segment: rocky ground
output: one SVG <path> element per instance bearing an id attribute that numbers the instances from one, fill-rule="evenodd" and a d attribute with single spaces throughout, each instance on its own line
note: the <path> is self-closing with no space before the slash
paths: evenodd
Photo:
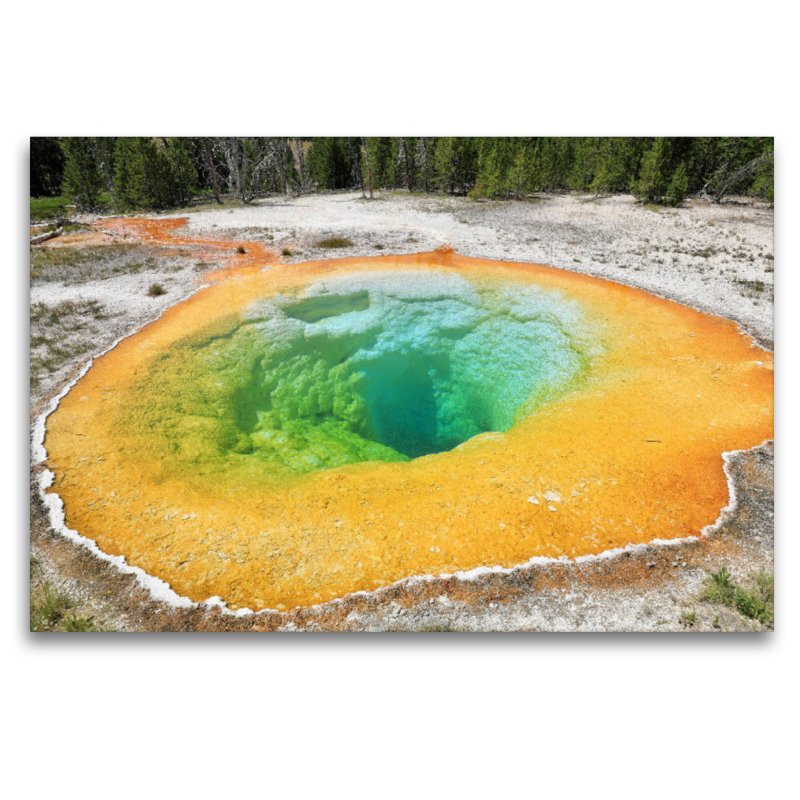
<path id="1" fill-rule="evenodd" d="M 773 453 L 769 444 L 730 459 L 729 474 L 738 502 L 712 535 L 700 540 L 630 551 L 618 557 L 576 564 L 568 562 L 523 568 L 510 574 L 489 574 L 478 580 L 439 579 L 407 581 L 374 594 L 352 596 L 311 609 L 233 617 L 212 606 L 178 610 L 153 600 L 133 579 L 52 532 L 39 496 L 34 465 L 31 489 L 32 606 L 41 629 L 118 630 L 668 631 L 764 630 L 771 627 L 718 602 L 703 598 L 711 574 L 727 567 L 742 592 L 758 595 L 773 567 Z M 196 235 L 266 242 L 284 263 L 328 257 L 418 252 L 446 245 L 465 255 L 548 264 L 633 285 L 735 321 L 768 348 L 773 342 L 773 209 L 757 201 L 737 198 L 718 206 L 692 199 L 679 209 L 644 208 L 629 197 L 544 196 L 528 202 L 485 202 L 397 193 L 366 201 L 358 193 L 267 199 L 245 207 L 208 208 L 188 212 L 188 231 Z M 87 225 L 31 250 L 31 423 L 88 361 L 196 290 L 210 263 L 175 247 L 167 253 L 152 244 L 97 233 Z M 332 237 L 340 240 L 336 249 L 319 245 Z"/>

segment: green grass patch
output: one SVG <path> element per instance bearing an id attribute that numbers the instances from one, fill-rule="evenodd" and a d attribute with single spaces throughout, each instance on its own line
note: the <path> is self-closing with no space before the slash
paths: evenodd
<path id="1" fill-rule="evenodd" d="M 157 297 L 166 294 L 166 290 L 161 284 L 155 283 L 150 286 L 148 290 L 147 295 L 151 297 Z"/>
<path id="2" fill-rule="evenodd" d="M 55 197 L 30 198 L 30 220 L 44 220 L 53 219 L 68 216 L 67 207 L 71 201 L 66 195 Z"/>
<path id="3" fill-rule="evenodd" d="M 708 602 L 717 603 L 734 609 L 744 616 L 766 625 L 772 625 L 774 621 L 774 576 L 762 570 L 750 576 L 749 586 L 745 587 L 738 585 L 734 580 L 727 567 L 723 567 L 719 572 L 711 574 L 706 583 L 701 599 Z"/>
<path id="4" fill-rule="evenodd" d="M 53 197 L 30 198 L 30 221 L 64 218 L 68 218 L 75 208 L 67 208 L 72 205 L 70 198 L 65 195 Z M 100 206 L 104 209 L 109 207 L 111 203 L 111 198 L 107 193 L 103 193 L 100 198 Z"/>

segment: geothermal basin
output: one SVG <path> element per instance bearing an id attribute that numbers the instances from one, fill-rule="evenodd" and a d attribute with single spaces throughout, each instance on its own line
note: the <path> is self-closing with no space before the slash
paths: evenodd
<path id="1" fill-rule="evenodd" d="M 441 251 L 410 256 L 340 259 L 278 266 L 225 279 L 201 290 L 94 362 L 48 419 L 46 433 L 47 460 L 70 527 L 197 602 L 220 596 L 230 608 L 285 609 L 379 588 L 410 576 L 459 572 L 486 566 L 512 567 L 536 557 L 574 558 L 639 543 L 697 535 L 715 522 L 730 499 L 721 454 L 755 446 L 772 437 L 772 355 L 741 333 L 735 324 L 626 286 L 543 266 L 473 259 Z"/>

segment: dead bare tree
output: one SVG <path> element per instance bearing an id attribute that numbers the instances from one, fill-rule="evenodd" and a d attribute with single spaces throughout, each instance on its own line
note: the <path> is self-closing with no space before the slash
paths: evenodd
<path id="1" fill-rule="evenodd" d="M 429 193 L 430 184 L 429 179 L 430 179 L 431 149 L 429 137 L 420 137 L 418 144 L 418 151 L 423 173 L 423 182 L 425 194 Z"/>
<path id="2" fill-rule="evenodd" d="M 715 184 L 712 193 L 713 203 L 720 203 L 724 196 L 730 193 L 747 178 L 755 173 L 762 167 L 774 162 L 774 151 L 769 151 L 753 159 L 733 172 L 728 173 L 724 170 L 704 187 L 704 194 L 710 185 Z"/>
<path id="3" fill-rule="evenodd" d="M 293 137 L 292 144 L 293 155 L 296 160 L 301 189 L 305 189 L 308 182 L 308 172 L 306 162 L 306 154 L 304 144 L 299 137 Z"/>
<path id="4" fill-rule="evenodd" d="M 228 167 L 230 186 L 240 197 L 244 203 L 251 203 L 261 186 L 262 173 L 269 166 L 277 167 L 280 175 L 280 164 L 276 164 L 276 141 L 262 137 L 225 137 L 225 156 Z M 283 165 L 283 182 L 285 185 L 285 159 Z"/>
<path id="5" fill-rule="evenodd" d="M 222 205 L 216 171 L 214 165 L 210 147 L 208 137 L 203 137 L 203 146 L 207 164 L 212 181 L 213 189 L 215 198 L 218 204 Z"/>
<path id="6" fill-rule="evenodd" d="M 370 199 L 374 199 L 373 192 L 373 183 L 369 145 L 367 137 L 362 137 L 362 144 L 367 173 L 367 181 Z"/>
<path id="7" fill-rule="evenodd" d="M 413 187 L 413 178 L 410 154 L 408 140 L 406 137 L 398 137 L 397 158 L 398 163 L 402 164 L 407 191 L 411 192 Z"/>

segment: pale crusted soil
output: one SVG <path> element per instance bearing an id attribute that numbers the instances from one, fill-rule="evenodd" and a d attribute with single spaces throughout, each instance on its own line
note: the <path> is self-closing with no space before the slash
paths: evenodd
<path id="1" fill-rule="evenodd" d="M 251 207 L 189 214 L 189 231 L 200 233 L 237 233 L 243 238 L 267 238 L 278 251 L 286 247 L 294 254 L 286 260 L 300 261 L 326 257 L 418 252 L 448 245 L 463 255 L 545 264 L 623 282 L 736 321 L 764 341 L 772 341 L 773 249 L 773 209 L 761 202 L 741 198 L 719 206 L 692 199 L 682 209 L 644 208 L 627 195 L 602 198 L 571 196 L 542 197 L 538 202 L 477 202 L 459 198 L 410 196 L 406 194 L 387 194 L 369 202 L 356 194 L 302 196 L 291 200 L 265 200 Z M 326 251 L 315 247 L 314 243 L 331 236 L 351 238 L 354 247 Z"/>
<path id="2" fill-rule="evenodd" d="M 153 601 L 134 581 L 51 531 L 36 490 L 32 485 L 31 542 L 43 576 L 75 599 L 74 615 L 92 616 L 99 627 L 117 630 L 369 630 L 582 631 L 757 630 L 763 627 L 736 612 L 698 600 L 706 576 L 726 565 L 741 583 L 758 568 L 773 572 L 773 460 L 771 445 L 734 458 L 730 468 L 740 501 L 736 509 L 715 534 L 701 541 L 650 549 L 588 564 L 554 564 L 465 582 L 454 579 L 408 582 L 373 595 L 356 595 L 319 607 L 283 614 L 274 611 L 239 619 L 213 608 L 177 610 Z M 419 197 L 397 194 L 366 202 L 356 194 L 336 194 L 263 201 L 252 207 L 203 211 L 189 215 L 191 231 L 269 240 L 277 250 L 291 249 L 290 262 L 328 257 L 416 252 L 447 245 L 466 255 L 548 264 L 628 283 L 737 321 L 766 345 L 772 344 L 773 248 L 773 211 L 764 204 L 742 200 L 715 207 L 696 200 L 677 210 L 648 210 L 626 198 L 547 197 L 533 203 L 478 203 L 458 198 Z M 89 356 L 103 351 L 197 289 L 198 263 L 178 254 L 132 274 L 99 269 L 100 280 L 81 270 L 78 283 L 50 281 L 33 285 L 30 300 L 43 310 L 31 336 L 61 336 L 67 343 L 53 372 L 45 371 L 31 398 L 32 421 L 48 399 L 70 381 Z M 339 250 L 321 250 L 314 245 L 327 236 L 349 237 L 354 246 Z M 168 290 L 162 297 L 148 297 L 147 288 L 157 281 Z M 48 323 L 47 309 L 60 309 L 57 323 Z M 695 613 L 695 622 L 686 627 L 681 615 Z"/>

